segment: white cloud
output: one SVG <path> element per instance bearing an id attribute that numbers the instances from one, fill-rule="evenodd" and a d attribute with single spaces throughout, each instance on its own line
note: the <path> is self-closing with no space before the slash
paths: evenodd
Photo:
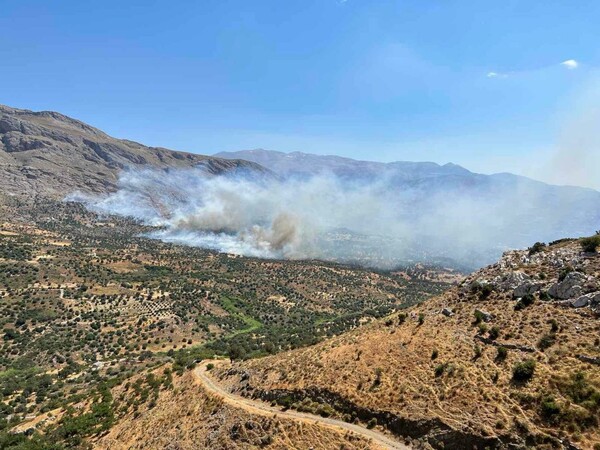
<path id="1" fill-rule="evenodd" d="M 497 72 L 491 71 L 486 74 L 486 78 L 507 78 L 510 76 L 517 76 L 522 75 L 536 71 L 548 69 L 557 66 L 554 64 L 540 67 L 534 69 L 517 71 L 512 71 L 504 73 Z M 574 59 L 567 59 L 559 64 L 569 70 L 573 70 L 579 68 L 579 62 Z"/>
<path id="2" fill-rule="evenodd" d="M 492 72 L 488 72 L 486 76 L 489 78 L 507 78 L 508 76 L 507 74 L 499 73 L 491 71 Z"/>
<path id="3" fill-rule="evenodd" d="M 578 68 L 579 64 L 576 60 L 572 59 L 571 59 L 561 62 L 561 65 L 565 67 L 570 70 L 572 70 Z"/>

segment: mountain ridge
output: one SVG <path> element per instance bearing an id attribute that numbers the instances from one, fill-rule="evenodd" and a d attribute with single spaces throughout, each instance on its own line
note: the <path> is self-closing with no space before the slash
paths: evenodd
<path id="1" fill-rule="evenodd" d="M 117 189 L 119 175 L 123 169 L 144 169 L 148 168 L 163 169 L 200 167 L 211 176 L 238 170 L 246 170 L 268 175 L 268 171 L 257 164 L 245 161 L 234 161 L 186 152 L 181 152 L 159 147 L 149 147 L 134 141 L 115 138 L 100 130 L 81 121 L 53 111 L 43 111 L 37 112 L 0 105 L 0 188 L 11 195 L 40 194 L 60 198 L 74 191 L 97 194 L 110 192 Z"/>
<path id="2" fill-rule="evenodd" d="M 451 162 L 442 164 L 430 161 L 396 161 L 384 162 L 353 158 L 330 154 L 323 155 L 298 151 L 286 152 L 257 148 L 257 149 L 234 151 L 225 151 L 216 153 L 212 156 L 230 159 L 241 159 L 258 163 L 276 172 L 281 169 L 282 161 L 292 162 L 301 166 L 304 160 L 320 161 L 324 164 L 335 162 L 341 162 L 355 166 L 359 169 L 364 168 L 370 169 L 377 168 L 383 169 L 406 168 L 422 168 L 441 169 L 447 174 L 459 174 L 498 179 L 510 178 L 521 181 L 559 188 L 572 188 L 589 192 L 600 193 L 597 189 L 574 185 L 560 185 L 549 183 L 529 177 L 509 172 L 497 172 L 489 174 L 474 172 L 458 164 Z M 283 171 L 282 175 L 302 175 L 319 173 L 312 168 L 296 169 L 291 167 Z M 336 174 L 336 167 L 326 167 L 325 169 Z"/>

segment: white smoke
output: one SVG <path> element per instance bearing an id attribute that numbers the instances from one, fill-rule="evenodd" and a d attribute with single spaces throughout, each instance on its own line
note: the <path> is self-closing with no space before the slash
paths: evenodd
<path id="1" fill-rule="evenodd" d="M 573 204 L 573 197 L 552 196 L 553 205 L 548 205 L 548 195 L 545 189 L 532 188 L 531 183 L 505 182 L 510 187 L 482 192 L 460 186 L 457 190 L 435 185 L 435 181 L 420 187 L 400 186 L 384 175 L 374 181 L 350 182 L 331 175 L 319 175 L 308 179 L 264 180 L 241 176 L 211 176 L 199 168 L 167 171 L 122 172 L 119 191 L 103 198 L 70 198 L 83 201 L 98 212 L 133 216 L 159 229 L 150 236 L 166 241 L 202 247 L 228 253 L 265 258 L 303 259 L 313 258 L 353 262 L 371 266 L 388 267 L 408 262 L 455 260 L 470 268 L 492 261 L 506 248 L 526 245 L 539 240 L 562 237 L 567 233 L 577 233 L 579 229 L 563 221 L 561 208 Z"/>

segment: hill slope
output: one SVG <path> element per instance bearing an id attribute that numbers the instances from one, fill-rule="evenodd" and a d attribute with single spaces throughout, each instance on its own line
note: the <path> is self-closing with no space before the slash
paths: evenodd
<path id="1" fill-rule="evenodd" d="M 512 444 L 518 448 L 534 445 L 538 448 L 591 448 L 600 441 L 598 422 L 600 404 L 600 255 L 582 253 L 578 243 L 569 241 L 556 244 L 532 255 L 525 252 L 509 252 L 496 264 L 475 273 L 459 286 L 410 310 L 308 348 L 238 364 L 231 369 L 221 371 L 221 381 L 229 383 L 236 392 L 303 408 L 326 402 L 348 420 L 375 421 L 397 434 L 425 441 L 436 448 L 504 448 Z"/>
<path id="2" fill-rule="evenodd" d="M 126 168 L 156 168 L 161 169 L 203 166 L 208 174 L 216 174 L 239 169 L 247 169 L 265 173 L 264 169 L 253 163 L 244 161 L 234 161 L 146 146 L 132 141 L 113 138 L 103 132 L 84 123 L 55 112 L 34 112 L 0 105 L 0 188 L 5 192 L 17 194 L 32 193 L 61 197 L 76 190 L 99 193 L 115 190 L 120 171 Z"/>

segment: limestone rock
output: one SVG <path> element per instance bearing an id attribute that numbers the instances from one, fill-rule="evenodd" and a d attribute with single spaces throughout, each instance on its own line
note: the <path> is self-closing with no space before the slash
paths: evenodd
<path id="1" fill-rule="evenodd" d="M 533 282 L 527 281 L 515 288 L 513 292 L 513 298 L 520 298 L 526 295 L 532 295 L 537 292 L 541 290 L 546 284 L 542 282 Z"/>
<path id="2" fill-rule="evenodd" d="M 552 297 L 560 299 L 568 299 L 578 297 L 583 294 L 583 289 L 582 285 L 589 279 L 586 275 L 579 272 L 571 272 L 560 282 L 556 283 L 550 287 L 548 294 Z"/>

